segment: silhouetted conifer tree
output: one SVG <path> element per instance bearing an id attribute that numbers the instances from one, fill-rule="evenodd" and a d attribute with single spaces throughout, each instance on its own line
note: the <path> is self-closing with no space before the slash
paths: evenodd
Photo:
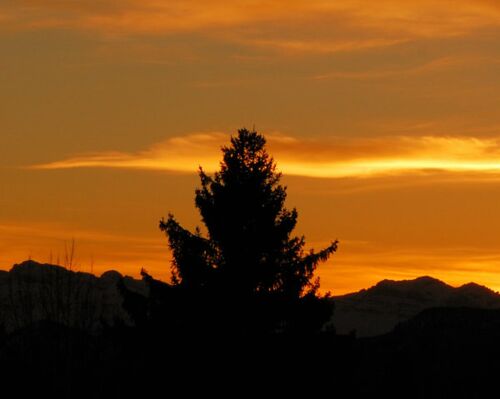
<path id="1" fill-rule="evenodd" d="M 200 166 L 201 187 L 196 190 L 195 202 L 207 230 L 208 237 L 204 238 L 199 229 L 192 233 L 182 227 L 170 213 L 167 220 L 160 220 L 160 228 L 166 233 L 173 256 L 173 285 L 187 290 L 193 295 L 222 296 L 231 303 L 251 305 L 246 311 L 255 312 L 257 318 L 267 317 L 274 326 L 278 320 L 283 324 L 283 319 L 288 320 L 299 314 L 305 303 L 310 304 L 311 298 L 315 298 L 319 280 L 313 280 L 314 271 L 319 262 L 324 261 L 337 250 L 337 241 L 319 252 L 304 252 L 305 237 L 291 236 L 297 222 L 297 211 L 285 209 L 286 187 L 280 185 L 281 174 L 276 171 L 276 164 L 265 149 L 266 140 L 262 135 L 241 128 L 236 137 L 231 137 L 231 146 L 222 148 L 223 156 L 219 171 L 212 177 L 207 175 Z M 323 306 L 323 318 L 328 317 Z M 312 308 L 307 304 L 309 314 Z M 258 302 L 259 310 L 254 309 Z"/>

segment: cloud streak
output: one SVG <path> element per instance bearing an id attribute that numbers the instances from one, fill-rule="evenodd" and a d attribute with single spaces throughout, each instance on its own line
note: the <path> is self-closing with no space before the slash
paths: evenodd
<path id="1" fill-rule="evenodd" d="M 243 41 L 242 43 L 250 46 L 270 49 L 278 51 L 285 54 L 307 53 L 318 54 L 331 54 L 345 52 L 357 51 L 370 49 L 387 47 L 407 42 L 407 39 L 389 38 L 385 38 L 367 39 L 359 38 L 357 39 L 341 39 L 319 40 L 298 40 L 276 39 L 272 40 L 260 39 Z"/>
<path id="2" fill-rule="evenodd" d="M 280 134 L 269 134 L 268 139 L 270 152 L 275 156 L 280 170 L 289 175 L 324 178 L 369 177 L 412 174 L 426 172 L 449 172 L 463 174 L 474 174 L 495 175 L 500 174 L 500 139 L 490 138 L 425 136 L 421 137 L 409 137 L 405 136 L 374 138 L 336 138 L 319 140 L 311 139 L 301 139 Z M 192 173 L 201 165 L 208 171 L 217 170 L 220 160 L 220 143 L 227 143 L 228 134 L 217 132 L 214 133 L 198 133 L 168 139 L 136 153 L 116 152 L 108 152 L 79 155 L 58 161 L 33 166 L 29 168 L 47 170 L 81 168 L 114 168 L 167 171 Z"/>
<path id="3" fill-rule="evenodd" d="M 65 29 L 95 32 L 106 35 L 168 35 L 188 33 L 209 34 L 227 42 L 238 42 L 242 45 L 289 53 L 325 53 L 376 48 L 419 39 L 460 36 L 467 35 L 478 30 L 498 27 L 500 23 L 500 7 L 494 2 L 486 0 L 410 0 L 403 2 L 395 0 L 381 0 L 377 2 L 366 0 L 344 0 L 338 1 L 316 0 L 291 0 L 286 3 L 276 0 L 235 0 L 231 2 L 213 0 L 209 3 L 199 0 L 126 0 L 118 2 L 107 0 L 90 0 L 83 2 L 70 2 L 50 0 L 21 0 L 4 2 L 0 7 L 1 30 Z"/>
<path id="4" fill-rule="evenodd" d="M 452 57 L 448 56 L 434 59 L 417 66 L 403 67 L 392 69 L 375 69 L 360 71 L 334 71 L 313 76 L 312 79 L 317 80 L 342 79 L 357 80 L 364 80 L 394 78 L 402 78 L 412 77 L 439 72 L 449 72 L 450 70 L 467 67 L 476 67 L 480 65 L 498 65 L 500 61 L 499 57 L 484 57 L 470 56 Z"/>

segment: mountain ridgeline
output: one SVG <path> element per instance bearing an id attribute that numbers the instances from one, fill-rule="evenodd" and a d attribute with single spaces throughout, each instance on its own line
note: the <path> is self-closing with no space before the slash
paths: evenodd
<path id="1" fill-rule="evenodd" d="M 44 320 L 62 324 L 68 327 L 81 328 L 94 334 L 105 328 L 117 325 L 134 326 L 136 322 L 127 309 L 125 296 L 134 295 L 144 303 L 149 296 L 150 290 L 146 281 L 122 275 L 116 271 L 108 271 L 98 277 L 88 273 L 72 271 L 60 266 L 40 263 L 30 260 L 15 265 L 8 271 L 0 271 L 0 323 L 7 333 L 36 322 Z M 456 288 L 431 277 L 425 276 L 412 280 L 404 280 L 400 281 L 384 280 L 369 288 L 345 295 L 331 297 L 330 304 L 334 310 L 332 320 L 324 326 L 333 325 L 337 334 L 348 334 L 354 331 L 358 337 L 368 337 L 389 333 L 399 324 L 415 317 L 426 309 L 437 308 L 459 308 L 500 309 L 500 294 L 478 284 L 469 283 Z"/>
<path id="2" fill-rule="evenodd" d="M 144 282 L 128 276 L 122 276 L 118 271 L 107 271 L 99 277 L 89 273 L 75 271 L 56 265 L 38 263 L 33 260 L 29 260 L 15 265 L 8 271 L 0 271 L 0 324 L 7 334 L 39 322 L 50 322 L 94 334 L 99 333 L 104 329 L 118 324 L 128 326 L 133 326 L 134 322 L 123 306 L 124 299 L 122 293 L 124 287 L 130 292 L 145 298 L 148 294 L 148 289 Z"/>
<path id="3" fill-rule="evenodd" d="M 398 324 L 414 317 L 426 309 L 433 308 L 467 308 L 490 309 L 500 308 L 500 294 L 478 284 L 470 283 L 457 287 L 453 287 L 441 281 L 428 276 L 424 276 L 413 280 L 405 280 L 401 281 L 385 280 L 379 282 L 373 287 L 357 292 L 331 298 L 335 307 L 333 319 L 334 324 L 338 333 L 345 334 L 354 330 L 359 337 L 373 336 L 387 333 L 394 329 Z"/>

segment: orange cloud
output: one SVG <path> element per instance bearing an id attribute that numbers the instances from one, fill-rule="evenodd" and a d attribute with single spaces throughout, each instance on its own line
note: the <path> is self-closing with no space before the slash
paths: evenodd
<path id="1" fill-rule="evenodd" d="M 337 138 L 326 140 L 302 139 L 272 133 L 268 138 L 270 151 L 277 158 L 279 168 L 288 175 L 329 178 L 395 175 L 425 171 L 440 171 L 464 173 L 500 174 L 500 140 L 490 138 L 425 136 L 415 137 L 357 138 L 353 139 Z M 199 133 L 181 137 L 175 137 L 154 145 L 148 149 L 134 153 L 108 152 L 78 156 L 32 167 L 38 169 L 62 169 L 92 167 L 103 168 L 120 168 L 154 170 L 166 170 L 180 172 L 194 172 L 200 164 L 208 171 L 216 170 L 220 160 L 220 145 L 227 141 L 228 136 L 223 133 Z"/>
<path id="2" fill-rule="evenodd" d="M 274 49 L 286 53 L 312 53 L 323 54 L 362 50 L 374 48 L 386 47 L 406 42 L 408 39 L 389 38 L 361 39 L 354 40 L 353 39 L 321 40 L 311 41 L 300 40 L 275 39 L 271 40 L 259 39 L 245 41 L 242 43 L 253 46 Z"/>
<path id="3" fill-rule="evenodd" d="M 228 135 L 221 133 L 198 133 L 182 137 L 175 137 L 154 145 L 146 150 L 135 153 L 106 152 L 102 153 L 84 155 L 33 167 L 37 169 L 66 169 L 71 168 L 94 167 L 120 168 L 154 170 L 167 170 L 181 172 L 191 172 L 196 170 L 199 165 L 203 165 L 209 170 L 214 170 L 220 161 L 219 152 L 220 143 L 224 142 Z"/>
<path id="4" fill-rule="evenodd" d="M 59 28 L 87 30 L 110 34 L 173 34 L 183 32 L 197 32 L 210 33 L 224 40 L 240 42 L 246 45 L 290 52 L 328 52 L 342 50 L 371 48 L 423 38 L 447 37 L 468 34 L 476 30 L 500 26 L 500 8 L 496 2 L 484 0 L 411 0 L 403 2 L 396 0 L 382 0 L 375 2 L 367 0 L 346 0 L 338 1 L 316 0 L 290 0 L 285 3 L 277 0 L 234 0 L 230 2 L 219 0 L 206 1 L 196 0 L 126 0 L 118 2 L 107 0 L 90 0 L 83 2 L 70 2 L 50 0 L 18 0 L 0 6 L 0 13 L 6 21 L 2 29 L 22 29 Z"/>

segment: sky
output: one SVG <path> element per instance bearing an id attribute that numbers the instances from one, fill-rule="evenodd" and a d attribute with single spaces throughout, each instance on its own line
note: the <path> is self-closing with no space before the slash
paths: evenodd
<path id="1" fill-rule="evenodd" d="M 219 166 L 221 148 L 240 127 L 254 128 L 264 135 L 288 189 L 287 206 L 299 210 L 297 233 L 305 235 L 308 247 L 319 249 L 338 238 L 339 251 L 318 269 L 322 290 L 336 295 L 368 287 L 383 279 L 409 279 L 428 274 L 456 286 L 472 281 L 500 290 L 500 48 L 500 2 L 496 0 L 377 0 L 294 0 L 282 1 L 120 0 L 2 0 L 0 6 L 0 268 L 5 269 L 28 258 L 63 263 L 71 243 L 75 241 L 75 268 L 99 274 L 111 268 L 136 277 L 143 267 L 154 276 L 168 281 L 171 256 L 157 222 L 171 211 L 184 226 L 192 228 L 202 223 L 193 203 L 199 165 L 212 172 Z"/>

